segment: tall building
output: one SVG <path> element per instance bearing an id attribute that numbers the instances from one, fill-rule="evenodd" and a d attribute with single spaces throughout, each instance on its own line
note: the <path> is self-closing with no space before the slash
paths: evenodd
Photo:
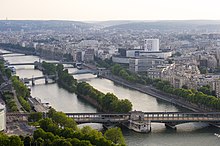
<path id="1" fill-rule="evenodd" d="M 147 52 L 158 52 L 159 50 L 159 39 L 145 39 L 144 44 L 144 50 Z"/>

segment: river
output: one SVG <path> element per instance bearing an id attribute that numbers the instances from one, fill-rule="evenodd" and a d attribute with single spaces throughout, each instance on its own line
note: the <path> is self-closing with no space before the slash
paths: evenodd
<path id="1" fill-rule="evenodd" d="M 123 129 L 123 133 L 128 146 L 187 146 L 198 146 L 196 145 L 205 146 L 210 145 L 215 146 L 219 145 L 220 139 L 213 134 L 216 133 L 220 134 L 220 130 L 216 128 L 208 128 L 207 124 L 201 123 L 192 123 L 182 124 L 177 126 L 177 130 L 170 130 L 165 128 L 164 124 L 156 123 L 152 123 L 152 132 L 148 134 L 142 134 L 127 130 L 128 129 Z M 110 92 L 113 93 L 121 99 L 128 99 L 132 102 L 133 106 L 133 110 L 150 111 L 175 111 L 173 112 L 182 111 L 187 111 L 187 110 L 163 101 L 157 99 L 149 95 L 141 93 L 141 92 L 129 89 L 119 85 L 113 83 L 112 81 L 105 79 L 96 78 L 96 76 L 91 74 L 85 74 L 83 75 L 75 75 L 74 78 L 85 81 L 87 82 L 100 91 L 104 93 Z M 38 97 L 43 102 L 49 102 L 56 110 L 66 112 L 98 112 L 95 108 L 81 100 L 77 98 L 76 94 L 72 94 L 61 88 L 56 84 L 44 84 L 44 80 L 36 80 L 36 85 L 31 87 L 31 93 L 33 97 Z M 42 71 L 34 70 L 32 66 L 16 66 L 16 70 L 17 74 L 22 78 L 31 78 L 32 76 L 36 77 L 42 75 Z M 16 54 L 8 54 L 3 57 L 11 63 L 24 63 L 38 61 L 40 57 L 32 56 L 12 56 Z M 76 69 L 70 67 L 69 72 L 75 71 Z M 0 50 L 2 52 L 7 52 L 3 50 Z"/>

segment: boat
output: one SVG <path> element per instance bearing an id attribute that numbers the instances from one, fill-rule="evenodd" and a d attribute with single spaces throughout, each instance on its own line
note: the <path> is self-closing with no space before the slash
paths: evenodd
<path id="1" fill-rule="evenodd" d="M 219 138 L 220 138 L 220 134 L 214 133 L 214 135 L 218 137 Z"/>

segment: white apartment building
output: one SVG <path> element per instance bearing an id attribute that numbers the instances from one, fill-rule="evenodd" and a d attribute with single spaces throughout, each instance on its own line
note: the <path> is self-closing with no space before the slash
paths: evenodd
<path id="1" fill-rule="evenodd" d="M 144 42 L 144 50 L 147 52 L 155 52 L 159 51 L 159 39 L 145 39 Z"/>

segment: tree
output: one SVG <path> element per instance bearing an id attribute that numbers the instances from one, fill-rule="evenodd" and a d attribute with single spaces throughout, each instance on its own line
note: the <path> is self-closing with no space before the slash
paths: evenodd
<path id="1" fill-rule="evenodd" d="M 10 136 L 9 138 L 10 142 L 9 146 L 23 146 L 23 142 L 21 140 L 18 136 Z"/>
<path id="2" fill-rule="evenodd" d="M 36 145 L 39 146 L 43 146 L 44 141 L 40 136 L 35 142 Z"/>
<path id="3" fill-rule="evenodd" d="M 188 89 L 188 86 L 184 84 L 182 87 L 182 88 L 187 89 Z"/>
<path id="4" fill-rule="evenodd" d="M 98 137 L 102 137 L 102 133 L 98 131 L 93 129 L 89 126 L 84 126 L 81 130 L 82 133 L 84 134 L 91 135 L 98 138 Z"/>
<path id="5" fill-rule="evenodd" d="M 33 140 L 32 141 L 32 137 L 28 136 L 24 137 L 24 146 L 30 146 Z"/>
<path id="6" fill-rule="evenodd" d="M 38 121 L 43 118 L 43 116 L 42 112 L 33 112 L 29 115 L 28 120 L 29 121 L 35 122 Z"/>
<path id="7" fill-rule="evenodd" d="M 121 129 L 116 127 L 117 128 L 112 128 L 107 130 L 104 135 L 105 138 L 109 140 L 110 140 L 116 144 L 125 144 L 125 142 Z"/>

